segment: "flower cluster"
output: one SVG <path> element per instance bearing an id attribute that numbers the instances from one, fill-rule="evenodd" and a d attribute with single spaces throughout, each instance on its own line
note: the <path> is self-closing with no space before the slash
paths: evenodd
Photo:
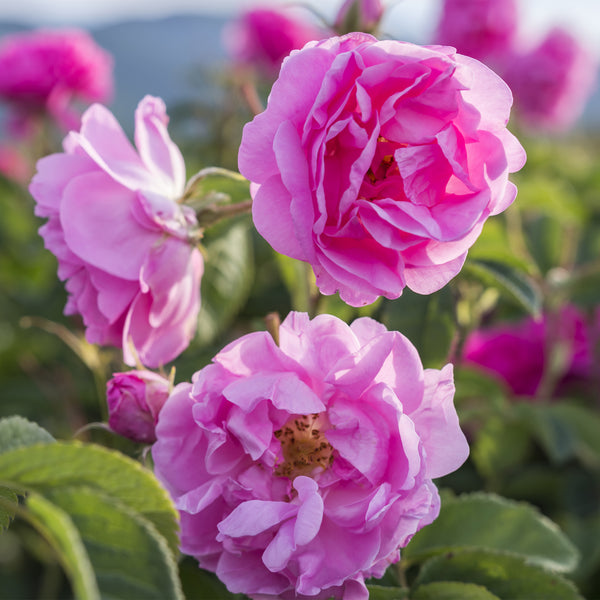
<path id="1" fill-rule="evenodd" d="M 286 59 L 269 98 L 267 109 L 245 126 L 239 154 L 239 171 L 253 183 L 253 217 L 256 228 L 277 252 L 311 263 L 322 294 L 338 293 L 345 302 L 356 307 L 373 302 L 379 296 L 398 298 L 405 286 L 426 295 L 439 289 L 460 271 L 468 250 L 478 236 L 486 219 L 508 208 L 517 192 L 507 175 L 521 168 L 526 156 L 518 141 L 505 129 L 513 97 L 505 83 L 484 65 L 447 47 L 423 47 L 399 41 L 379 41 L 368 34 L 351 34 L 309 44 Z"/>
<path id="2" fill-rule="evenodd" d="M 111 113 L 101 105 L 93 105 L 83 115 L 81 131 L 69 133 L 64 142 L 64 152 L 48 156 L 38 162 L 38 171 L 29 188 L 36 202 L 36 214 L 49 220 L 40 230 L 46 245 L 58 258 L 58 275 L 65 282 L 69 296 L 64 313 L 83 316 L 88 342 L 122 347 L 125 363 L 135 366 L 136 354 L 147 366 L 158 366 L 175 358 L 186 348 L 195 332 L 200 303 L 200 279 L 203 272 L 203 261 L 194 236 L 196 217 L 192 210 L 178 203 L 185 187 L 185 166 L 181 154 L 169 137 L 164 102 L 148 96 L 140 102 L 136 112 L 135 134 L 136 152 Z"/>
<path id="3" fill-rule="evenodd" d="M 461 52 L 486 62 L 500 73 L 510 86 L 515 96 L 515 106 L 524 125 L 533 130 L 563 131 L 572 126 L 581 113 L 596 81 L 597 62 L 575 36 L 563 27 L 554 27 L 537 46 L 528 47 L 521 43 L 518 34 L 518 14 L 516 0 L 444 0 L 441 17 L 435 37 L 435 42 L 454 46 Z"/>
<path id="4" fill-rule="evenodd" d="M 79 115 L 71 104 L 78 99 L 87 103 L 109 101 L 113 91 L 112 70 L 112 57 L 95 43 L 88 33 L 81 30 L 39 30 L 5 36 L 0 43 L 0 98 L 10 104 L 14 119 L 26 121 L 31 115 L 47 113 L 66 129 L 79 127 Z"/>
<path id="5" fill-rule="evenodd" d="M 369 597 L 363 580 L 371 576 L 380 577 L 417 530 L 435 519 L 439 511 L 439 495 L 431 480 L 457 469 L 467 457 L 468 448 L 453 405 L 454 389 L 451 364 L 440 370 L 424 369 L 415 348 L 399 332 L 390 332 L 374 320 L 362 317 L 349 326 L 333 316 L 321 315 L 311 320 L 303 313 L 291 313 L 280 327 L 278 347 L 268 333 L 251 333 L 230 344 L 215 357 L 212 364 L 194 374 L 193 384 L 179 383 L 161 410 L 152 452 L 157 476 L 173 496 L 181 517 L 181 550 L 197 558 L 201 567 L 215 572 L 231 592 L 242 592 L 257 598 L 292 598 Z"/>

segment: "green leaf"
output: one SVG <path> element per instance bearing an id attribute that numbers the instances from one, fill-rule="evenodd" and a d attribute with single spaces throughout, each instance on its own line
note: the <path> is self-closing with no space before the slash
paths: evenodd
<path id="1" fill-rule="evenodd" d="M 404 588 L 390 587 L 375 585 L 367 585 L 370 600 L 403 600 L 409 598 L 409 590 Z"/>
<path id="2" fill-rule="evenodd" d="M 164 539 L 149 521 L 120 502 L 95 490 L 85 487 L 69 487 L 48 493 L 48 499 L 67 514 L 77 529 L 91 563 L 102 598 L 139 598 L 160 600 L 182 598 L 176 563 Z"/>
<path id="3" fill-rule="evenodd" d="M 0 419 L 0 454 L 20 447 L 29 446 L 40 443 L 47 443 L 54 442 L 54 438 L 47 431 L 36 424 L 20 416 L 12 416 Z"/>
<path id="4" fill-rule="evenodd" d="M 204 273 L 201 285 L 202 304 L 198 324 L 196 339 L 197 343 L 206 345 L 215 339 L 225 328 L 243 305 L 249 294 L 253 278 L 253 254 L 248 220 L 237 220 L 222 226 L 218 226 L 206 232 L 203 244 L 205 251 Z"/>
<path id="5" fill-rule="evenodd" d="M 530 403 L 523 403 L 516 405 L 515 409 L 534 434 L 537 440 L 555 464 L 563 464 L 568 460 L 575 457 L 591 468 L 600 470 L 600 417 L 597 413 L 586 408 L 572 403 L 563 402 L 546 405 L 534 405 Z"/>
<path id="6" fill-rule="evenodd" d="M 448 285 L 439 291 L 426 296 L 419 295 L 406 288 L 401 297 L 393 301 L 386 301 L 383 306 L 382 320 L 389 330 L 397 330 L 407 336 L 417 349 L 425 367 L 441 367 L 447 360 L 456 329 L 454 319 L 454 309 L 452 295 Z"/>
<path id="7" fill-rule="evenodd" d="M 466 550 L 437 556 L 425 563 L 415 582 L 415 586 L 436 582 L 454 581 L 479 585 L 503 600 L 583 600 L 572 583 L 559 575 L 536 565 L 528 564 L 520 557 L 494 552 L 478 550 Z"/>
<path id="8" fill-rule="evenodd" d="M 499 600 L 498 596 L 494 595 L 484 587 L 472 583 L 468 583 L 447 581 L 440 581 L 419 586 L 411 596 L 411 600 Z"/>
<path id="9" fill-rule="evenodd" d="M 502 416 L 492 416 L 486 420 L 478 432 L 475 441 L 471 446 L 471 457 L 481 475 L 490 480 L 496 480 L 512 468 L 516 467 L 525 460 L 532 445 L 528 429 L 517 421 Z"/>
<path id="10" fill-rule="evenodd" d="M 93 445 L 86 445 L 76 442 L 57 442 L 49 445 L 20 448 L 0 455 L 0 483 L 9 487 L 34 491 L 44 495 L 70 486 L 87 486 L 122 503 L 134 512 L 150 521 L 167 541 L 173 553 L 177 552 L 178 545 L 177 526 L 177 513 L 170 499 L 152 473 L 133 460 L 117 452 Z"/>
<path id="11" fill-rule="evenodd" d="M 479 260 L 469 258 L 463 268 L 462 275 L 476 279 L 485 285 L 496 287 L 505 297 L 513 301 L 533 315 L 537 316 L 541 313 L 542 299 L 539 288 L 526 272 L 506 263 L 492 260 Z"/>
<path id="12" fill-rule="evenodd" d="M 100 594 L 92 566 L 78 530 L 67 513 L 38 494 L 32 493 L 27 497 L 27 509 L 22 512 L 23 516 L 48 542 L 55 550 L 61 563 L 71 582 L 75 597 L 79 600 L 100 600 Z"/>
<path id="13" fill-rule="evenodd" d="M 15 515 L 18 505 L 18 498 L 16 493 L 12 490 L 8 488 L 0 486 L 0 534 L 6 530 L 7 530 L 11 522 Z"/>
<path id="14" fill-rule="evenodd" d="M 418 562 L 432 556 L 467 548 L 477 548 L 483 551 L 505 551 L 521 557 L 529 563 L 539 565 L 559 571 L 569 571 L 575 568 L 579 559 L 578 551 L 554 523 L 544 516 L 534 506 L 505 499 L 492 494 L 476 493 L 449 499 L 444 502 L 438 520 L 417 532 L 403 552 L 403 559 L 412 562 Z"/>

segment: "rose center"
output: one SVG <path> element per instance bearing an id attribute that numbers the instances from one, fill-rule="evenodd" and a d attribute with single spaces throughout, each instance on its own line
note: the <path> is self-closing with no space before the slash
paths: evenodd
<path id="1" fill-rule="evenodd" d="M 319 414 L 303 415 L 291 419 L 280 429 L 274 432 L 275 437 L 281 442 L 283 461 L 277 465 L 274 474 L 292 479 L 299 475 L 312 476 L 316 469 L 325 470 L 333 461 L 333 449 L 327 440 L 322 430 L 325 424 Z"/>

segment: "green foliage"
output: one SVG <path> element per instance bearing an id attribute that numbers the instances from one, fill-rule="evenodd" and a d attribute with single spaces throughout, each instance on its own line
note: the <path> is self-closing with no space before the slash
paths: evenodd
<path id="1" fill-rule="evenodd" d="M 253 278 L 253 255 L 248 220 L 242 219 L 227 225 L 218 226 L 208 231 L 203 241 L 205 260 L 205 271 L 202 279 L 201 294 L 202 303 L 196 339 L 196 343 L 201 345 L 209 343 L 227 327 L 246 301 Z"/>
<path id="2" fill-rule="evenodd" d="M 600 415 L 591 409 L 572 403 L 561 402 L 552 404 L 540 404 L 522 403 L 516 406 L 516 410 L 523 422 L 528 424 L 531 432 L 535 439 L 544 449 L 552 461 L 557 464 L 562 464 L 571 459 L 576 458 L 595 471 L 600 471 Z"/>
<path id="3" fill-rule="evenodd" d="M 542 299 L 540 291 L 534 280 L 524 271 L 506 262 L 496 260 L 468 259 L 463 268 L 462 276 L 480 281 L 483 285 L 495 287 L 503 294 L 505 298 L 513 302 L 535 316 L 539 315 L 541 311 Z"/>
<path id="4" fill-rule="evenodd" d="M 499 600 L 498 596 L 494 595 L 484 587 L 477 584 L 449 581 L 441 581 L 420 585 L 411 596 L 411 600 Z"/>
<path id="5" fill-rule="evenodd" d="M 425 366 L 439 368 L 447 362 L 456 330 L 454 314 L 454 304 L 451 289 L 447 286 L 439 291 L 427 296 L 419 295 L 406 288 L 399 299 L 392 301 L 385 301 L 379 312 L 380 318 L 388 329 L 402 332 L 416 347 Z"/>
<path id="6" fill-rule="evenodd" d="M 572 583 L 559 575 L 537 565 L 529 564 L 521 557 L 496 552 L 479 550 L 464 550 L 435 556 L 425 564 L 415 582 L 417 587 L 434 582 L 454 582 L 471 583 L 482 587 L 501 600 L 583 600 Z"/>
<path id="7" fill-rule="evenodd" d="M 77 443 L 56 442 L 56 443 L 16 448 L 0 455 L 0 481 L 8 488 L 26 494 L 25 505 L 17 511 L 28 522 L 50 543 L 69 577 L 76 597 L 84 599 L 109 598 L 182 598 L 175 558 L 177 551 L 177 514 L 170 500 L 153 475 L 138 463 L 116 452 L 99 447 Z"/>
<path id="8" fill-rule="evenodd" d="M 404 600 L 409 598 L 409 592 L 406 588 L 388 587 L 372 584 L 374 585 L 368 585 L 369 595 L 370 600 Z"/>
<path id="9" fill-rule="evenodd" d="M 477 493 L 446 500 L 436 521 L 416 534 L 403 552 L 404 561 L 419 562 L 431 556 L 475 548 L 485 551 L 504 551 L 520 557 L 529 564 L 534 564 L 558 571 L 572 571 L 578 562 L 578 552 L 558 527 L 532 506 L 512 501 L 491 494 Z"/>
<path id="10" fill-rule="evenodd" d="M 0 419 L 0 454 L 15 449 L 40 443 L 49 443 L 55 440 L 47 431 L 36 424 L 18 416 L 13 416 Z"/>

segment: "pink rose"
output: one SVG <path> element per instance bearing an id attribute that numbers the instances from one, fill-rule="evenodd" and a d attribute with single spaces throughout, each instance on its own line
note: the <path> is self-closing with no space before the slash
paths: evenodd
<path id="1" fill-rule="evenodd" d="M 373 32 L 377 28 L 384 13 L 384 8 L 381 0 L 346 0 L 340 8 L 335 19 L 335 27 L 336 31 L 345 33 L 355 31 Z"/>
<path id="2" fill-rule="evenodd" d="M 322 294 L 340 293 L 342 300 L 354 306 L 369 304 L 379 296 L 398 298 L 405 286 L 426 295 L 439 289 L 460 271 L 468 250 L 478 236 L 486 219 L 508 208 L 517 191 L 507 176 L 524 165 L 525 152 L 506 128 L 512 97 L 503 81 L 482 64 L 445 47 L 422 47 L 401 41 L 378 41 L 370 35 L 356 33 L 307 45 L 284 61 L 279 78 L 273 87 L 266 110 L 245 126 L 239 154 L 239 171 L 252 182 L 253 216 L 256 228 L 277 252 L 311 263 Z"/>
<path id="3" fill-rule="evenodd" d="M 95 43 L 85 31 L 73 29 L 56 31 L 42 30 L 15 34 L 4 37 L 0 43 L 0 98 L 11 103 L 14 111 L 24 117 L 33 113 L 47 112 L 66 129 L 79 127 L 79 116 L 72 106 L 74 99 L 88 103 L 96 101 L 105 102 L 109 100 L 113 91 L 112 68 L 112 57 Z"/>
<path id="4" fill-rule="evenodd" d="M 56 255 L 59 265 L 58 274 L 69 294 L 65 314 L 82 314 L 88 342 L 122 346 L 125 363 L 135 365 L 133 347 L 144 364 L 155 367 L 174 359 L 187 347 L 195 332 L 200 303 L 200 280 L 203 270 L 203 261 L 195 242 L 196 219 L 192 210 L 179 204 L 185 185 L 185 166 L 179 150 L 170 139 L 166 127 L 168 120 L 162 100 L 147 96 L 140 103 L 136 111 L 135 137 L 137 152 L 132 146 L 112 114 L 101 105 L 93 105 L 83 114 L 81 132 L 70 132 L 64 142 L 64 152 L 47 156 L 37 163 L 38 172 L 31 183 L 30 191 L 37 203 L 36 214 L 49 220 L 40 230 L 47 248 Z"/>
<path id="5" fill-rule="evenodd" d="M 440 500 L 432 480 L 459 468 L 469 453 L 453 404 L 454 387 L 451 364 L 440 370 L 424 369 L 416 351 L 407 338 L 366 317 L 357 320 L 350 326 L 330 315 L 319 315 L 311 321 L 305 313 L 291 313 L 280 326 L 278 347 L 267 332 L 251 333 L 230 344 L 188 383 L 177 386 L 160 413 L 152 452 L 157 476 L 171 494 L 181 515 L 181 551 L 196 557 L 201 567 L 215 572 L 231 592 L 258 598 L 368 598 L 364 578 L 381 576 L 388 565 L 399 559 L 399 548 L 406 545 L 414 533 L 437 518 Z"/>
<path id="6" fill-rule="evenodd" d="M 270 8 L 256 8 L 243 13 L 240 18 L 229 25 L 224 32 L 224 43 L 231 56 L 237 63 L 256 67 L 268 76 L 276 75 L 281 65 L 282 60 L 293 50 L 300 48 L 310 41 L 323 38 L 323 31 L 307 21 L 300 20 L 291 11 L 277 10 Z"/>
<path id="7" fill-rule="evenodd" d="M 155 441 L 155 427 L 158 420 L 158 415 L 169 394 L 171 385 L 169 380 L 162 376 L 153 372 L 144 370 L 138 370 L 114 374 L 112 379 L 107 382 L 107 400 L 109 415 L 108 423 L 110 428 L 117 433 L 134 441 L 144 443 L 151 443 Z"/>
<path id="8" fill-rule="evenodd" d="M 0 175 L 21 184 L 26 184 L 31 176 L 30 170 L 31 168 L 23 154 L 9 144 L 0 143 Z"/>
<path id="9" fill-rule="evenodd" d="M 479 366 L 500 378 L 515 395 L 535 396 L 542 380 L 545 371 L 548 367 L 548 346 L 560 347 L 557 357 L 562 359 L 562 364 L 555 364 L 558 391 L 573 383 L 587 379 L 590 375 L 593 355 L 591 337 L 584 317 L 575 306 L 567 306 L 551 319 L 547 316 L 537 321 L 532 318 L 527 318 L 515 323 L 505 324 L 471 333 L 465 342 L 464 355 L 465 363 Z"/>
<path id="10" fill-rule="evenodd" d="M 566 30 L 556 27 L 545 38 L 540 45 L 528 52 L 516 53 L 506 69 L 505 77 L 514 93 L 517 112 L 524 125 L 533 130 L 539 129 L 557 132 L 567 130 L 581 115 L 586 103 L 594 89 L 597 75 L 597 62 L 587 50 Z"/>
<path id="11" fill-rule="evenodd" d="M 502 62 L 507 53 L 511 53 L 517 30 L 518 21 L 517 0 L 444 0 L 440 20 L 435 37 L 435 43 L 453 46 L 461 53 L 495 65 Z"/>

